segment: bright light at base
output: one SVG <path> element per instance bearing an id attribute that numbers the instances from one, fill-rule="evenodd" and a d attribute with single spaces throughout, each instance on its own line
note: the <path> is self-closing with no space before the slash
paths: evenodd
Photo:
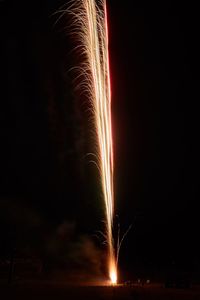
<path id="1" fill-rule="evenodd" d="M 109 275 L 111 283 L 112 284 L 114 285 L 117 284 L 117 267 L 115 257 L 113 252 L 113 248 L 111 246 L 109 256 L 109 264 L 108 262 L 109 270 Z M 111 245 L 113 244 L 111 243 L 110 243 Z"/>
<path id="2" fill-rule="evenodd" d="M 116 270 L 112 270 L 110 273 L 110 279 L 112 284 L 117 284 L 117 275 Z"/>

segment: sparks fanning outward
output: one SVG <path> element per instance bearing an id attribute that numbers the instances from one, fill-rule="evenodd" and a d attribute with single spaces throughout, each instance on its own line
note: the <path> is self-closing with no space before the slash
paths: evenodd
<path id="1" fill-rule="evenodd" d="M 108 248 L 108 270 L 111 281 L 114 285 L 117 281 L 117 263 L 113 243 L 112 231 L 114 207 L 113 178 L 113 158 L 112 137 L 111 114 L 111 93 L 110 78 L 109 63 L 108 40 L 107 12 L 106 7 L 106 0 L 98 0 L 98 3 L 93 0 L 72 0 L 67 9 L 60 10 L 64 15 L 67 11 L 72 17 L 71 33 L 77 37 L 78 44 L 77 49 L 80 49 L 83 60 L 81 68 L 80 66 L 81 83 L 80 85 L 85 89 L 90 100 L 92 112 L 92 117 L 94 121 L 97 137 L 97 147 L 98 167 L 100 171 L 106 215 L 106 236 Z"/>

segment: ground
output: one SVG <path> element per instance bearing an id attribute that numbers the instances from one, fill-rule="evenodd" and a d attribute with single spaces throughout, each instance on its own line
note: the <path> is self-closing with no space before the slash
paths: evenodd
<path id="1" fill-rule="evenodd" d="M 200 289 L 196 287 L 187 290 L 181 289 L 167 289 L 160 285 L 150 285 L 147 287 L 132 287 L 118 286 L 114 287 L 86 286 L 72 286 L 70 287 L 63 284 L 46 284 L 42 283 L 32 284 L 15 284 L 10 286 L 6 285 L 0 285 L 0 299 L 9 299 L 31 300 L 35 299 L 40 300 L 48 299 L 49 300 L 53 299 L 60 300 L 72 300 L 87 299 L 102 300 L 106 299 L 119 300 L 123 299 L 136 300 L 180 300 L 200 300 Z"/>

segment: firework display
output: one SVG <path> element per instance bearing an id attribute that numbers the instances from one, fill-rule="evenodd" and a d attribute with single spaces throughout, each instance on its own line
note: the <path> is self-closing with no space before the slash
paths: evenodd
<path id="1" fill-rule="evenodd" d="M 71 29 L 71 33 L 77 37 L 78 47 L 81 51 L 81 55 L 83 59 L 80 69 L 80 75 L 81 81 L 80 86 L 82 86 L 86 92 L 89 99 L 92 113 L 92 119 L 94 120 L 97 146 L 97 153 L 95 153 L 100 174 L 105 205 L 106 225 L 106 240 L 108 247 L 108 271 L 110 279 L 113 284 L 117 282 L 117 263 L 114 246 L 112 231 L 114 207 L 113 174 L 113 156 L 112 135 L 111 112 L 111 91 L 110 78 L 109 61 L 108 38 L 107 9 L 105 0 L 101 0 L 97 2 L 94 0 L 72 0 L 66 10 L 60 11 L 63 13 L 69 12 L 72 18 Z"/>

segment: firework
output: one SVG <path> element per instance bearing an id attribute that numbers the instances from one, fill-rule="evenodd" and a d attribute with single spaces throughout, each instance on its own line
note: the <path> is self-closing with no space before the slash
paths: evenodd
<path id="1" fill-rule="evenodd" d="M 100 174 L 105 205 L 106 225 L 106 239 L 108 247 L 108 272 L 112 283 L 117 283 L 117 262 L 114 249 L 113 235 L 112 234 L 114 206 L 113 175 L 113 156 L 112 135 L 111 112 L 111 94 L 108 45 L 108 34 L 107 15 L 106 0 L 100 0 L 97 2 L 94 0 L 74 0 L 69 3 L 68 7 L 60 10 L 60 18 L 66 13 L 70 14 L 72 18 L 71 27 L 71 34 L 76 37 L 78 43 L 76 49 L 80 49 L 81 56 L 83 61 L 81 67 L 79 68 L 81 81 L 80 86 L 83 87 L 89 99 L 96 132 L 98 167 Z"/>

